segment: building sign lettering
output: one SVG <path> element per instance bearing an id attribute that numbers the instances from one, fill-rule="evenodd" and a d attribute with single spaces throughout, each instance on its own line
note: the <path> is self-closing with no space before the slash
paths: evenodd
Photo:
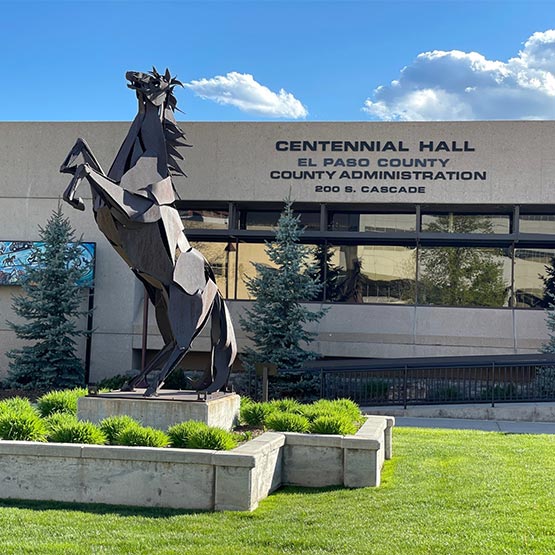
<path id="1" fill-rule="evenodd" d="M 487 170 L 472 168 L 460 169 L 448 153 L 472 153 L 477 150 L 470 141 L 420 140 L 411 145 L 407 141 L 357 140 L 277 140 L 274 149 L 279 153 L 302 153 L 287 169 L 270 169 L 269 176 L 271 180 L 279 180 L 303 182 L 318 181 L 314 188 L 315 193 L 393 193 L 422 194 L 427 191 L 424 183 L 435 182 L 464 181 L 482 182 L 487 181 Z M 355 153 L 374 153 L 376 156 L 365 156 L 357 157 Z M 336 155 L 330 153 L 350 153 L 346 156 Z M 343 185 L 346 181 L 350 185 Z"/>

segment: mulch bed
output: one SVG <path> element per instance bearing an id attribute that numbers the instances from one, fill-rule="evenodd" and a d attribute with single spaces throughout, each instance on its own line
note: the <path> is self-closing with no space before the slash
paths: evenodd
<path id="1" fill-rule="evenodd" d="M 14 397 L 24 397 L 28 399 L 33 402 L 37 400 L 41 396 L 46 392 L 41 390 L 27 389 L 0 389 L 0 401 Z"/>

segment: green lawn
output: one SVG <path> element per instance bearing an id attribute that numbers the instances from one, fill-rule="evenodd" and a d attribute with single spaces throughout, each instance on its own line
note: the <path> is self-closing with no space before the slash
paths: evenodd
<path id="1" fill-rule="evenodd" d="M 411 429 L 394 430 L 394 459 L 385 463 L 381 487 L 356 490 L 331 489 L 317 490 L 286 488 L 272 495 L 253 513 L 186 513 L 175 511 L 152 511 L 100 506 L 89 507 L 72 505 L 0 501 L 0 554 L 92 554 L 100 553 L 137 554 L 249 554 L 304 553 L 406 555 L 428 554 L 439 555 L 547 554 L 555 552 L 555 436 L 506 435 L 489 432 Z"/>

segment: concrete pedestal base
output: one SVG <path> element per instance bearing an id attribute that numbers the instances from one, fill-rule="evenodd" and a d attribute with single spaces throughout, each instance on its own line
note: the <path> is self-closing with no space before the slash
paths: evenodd
<path id="1" fill-rule="evenodd" d="M 157 397 L 145 398 L 143 389 L 138 389 L 133 392 L 125 392 L 117 391 L 91 396 L 83 397 L 78 400 L 78 418 L 96 423 L 110 416 L 121 415 L 128 415 L 139 421 L 142 425 L 164 430 L 173 425 L 188 420 L 202 421 L 211 426 L 215 426 L 229 430 L 237 422 L 240 404 L 240 397 L 234 393 L 215 393 L 208 396 L 206 400 L 199 400 L 197 392 L 189 391 L 162 390 Z"/>

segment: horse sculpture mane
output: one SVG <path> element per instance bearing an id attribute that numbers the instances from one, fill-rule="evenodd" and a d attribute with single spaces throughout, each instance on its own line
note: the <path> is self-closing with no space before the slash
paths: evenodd
<path id="1" fill-rule="evenodd" d="M 205 258 L 188 243 L 179 214 L 174 205 L 176 193 L 171 176 L 184 175 L 177 160 L 184 159 L 177 149 L 187 145 L 184 141 L 185 136 L 174 118 L 177 102 L 173 92 L 175 86 L 182 84 L 167 71 L 161 75 L 155 68 L 149 73 L 127 72 L 128 87 L 135 90 L 138 102 L 138 112 L 107 174 L 102 169 L 92 151 L 83 139 L 78 139 L 59 170 L 74 176 L 64 193 L 64 199 L 77 209 L 85 210 L 83 200 L 74 197 L 81 182 L 87 180 L 91 188 L 94 215 L 100 230 L 144 286 L 155 309 L 157 323 L 165 344 L 145 370 L 123 387 L 127 391 L 147 380 L 146 396 L 155 395 L 169 374 L 179 366 L 194 339 L 211 318 L 211 364 L 202 379 L 192 387 L 209 393 L 226 388 L 231 366 L 236 354 L 236 342 L 229 314 L 216 285 L 213 272 Z"/>

